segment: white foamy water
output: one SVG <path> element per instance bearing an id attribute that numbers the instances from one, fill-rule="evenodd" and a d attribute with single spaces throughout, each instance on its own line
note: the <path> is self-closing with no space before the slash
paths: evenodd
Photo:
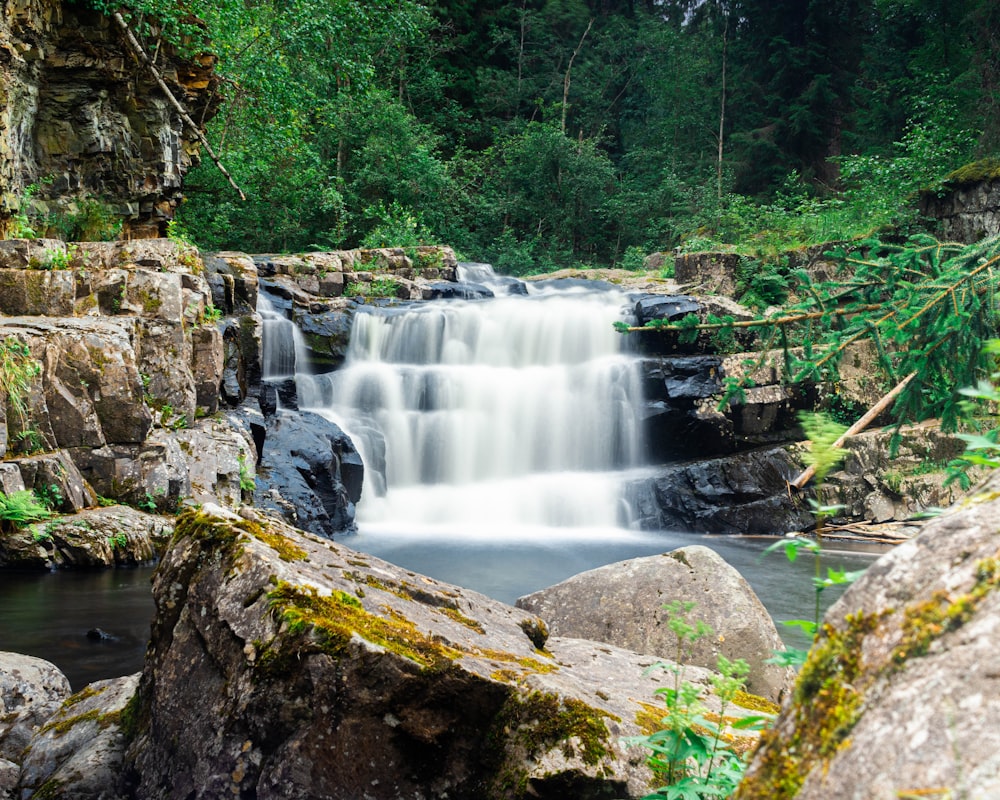
<path id="1" fill-rule="evenodd" d="M 400 309 L 373 309 L 355 315 L 347 361 L 339 371 L 321 376 L 298 375 L 300 405 L 330 417 L 350 435 L 366 461 L 365 493 L 359 506 L 359 523 L 404 526 L 460 526 L 469 530 L 513 526 L 616 527 L 624 516 L 619 494 L 621 470 L 636 465 L 639 452 L 639 381 L 633 358 L 621 352 L 621 337 L 612 328 L 627 301 L 623 293 L 572 290 L 540 292 L 485 301 L 436 301 Z"/>

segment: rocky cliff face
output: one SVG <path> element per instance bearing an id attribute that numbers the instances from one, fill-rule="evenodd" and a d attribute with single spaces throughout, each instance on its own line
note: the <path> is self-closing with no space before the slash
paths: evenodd
<path id="1" fill-rule="evenodd" d="M 182 177 L 197 160 L 197 141 L 107 17 L 86 8 L 84 3 L 71 4 L 56 0 L 5 0 L 0 21 L 0 230 L 10 225 L 10 215 L 21 207 L 26 186 L 37 185 L 35 198 L 41 210 L 53 215 L 77 213 L 80 201 L 91 197 L 109 205 L 114 214 L 125 221 L 127 237 L 158 236 L 179 200 Z M 203 124 L 214 115 L 218 99 L 211 55 L 186 60 L 166 46 L 160 48 L 158 65 L 167 84 L 195 120 Z"/>

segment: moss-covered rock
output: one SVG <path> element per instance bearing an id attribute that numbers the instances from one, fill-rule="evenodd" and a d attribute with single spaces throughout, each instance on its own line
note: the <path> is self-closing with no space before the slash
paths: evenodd
<path id="1" fill-rule="evenodd" d="M 892 798 L 917 796 L 990 797 L 1000 793 L 1000 708 L 997 702 L 997 675 L 991 666 L 1000 625 L 1000 478 L 994 477 L 980 493 L 971 496 L 944 515 L 928 523 L 920 535 L 881 558 L 828 612 L 820 636 L 800 674 L 794 694 L 756 754 L 736 798 Z"/>
<path id="2" fill-rule="evenodd" d="M 648 792 L 650 776 L 641 749 L 624 749 L 620 738 L 642 733 L 636 720 L 642 702 L 653 703 L 662 672 L 645 673 L 655 660 L 610 645 L 541 636 L 537 617 L 472 592 L 417 575 L 245 510 L 238 515 L 208 506 L 182 516 L 153 583 L 157 610 L 148 657 L 137 698 L 126 711 L 130 744 L 127 769 L 140 777 L 136 796 L 205 798 L 236 795 L 276 798 L 325 797 L 555 798 L 639 797 Z M 692 666 L 687 679 L 706 686 L 708 672 Z"/>

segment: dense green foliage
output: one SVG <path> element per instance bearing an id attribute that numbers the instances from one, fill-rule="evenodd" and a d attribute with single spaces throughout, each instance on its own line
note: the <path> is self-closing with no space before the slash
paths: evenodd
<path id="1" fill-rule="evenodd" d="M 991 0 L 525 0 L 403 0 L 191 1 L 184 6 L 206 22 L 202 30 L 170 0 L 126 0 L 130 23 L 154 52 L 160 31 L 148 23 L 154 14 L 165 20 L 165 33 L 195 50 L 208 38 L 225 81 L 223 113 L 210 125 L 209 138 L 250 199 L 243 204 L 208 160 L 189 176 L 181 219 L 201 245 L 258 251 L 353 245 L 393 237 L 453 243 L 465 254 L 517 271 L 567 264 L 620 262 L 629 246 L 647 250 L 738 242 L 761 250 L 870 232 L 882 224 L 912 224 L 912 212 L 899 211 L 917 187 L 931 185 L 951 169 L 1000 145 L 1000 11 Z M 108 11 L 118 6 L 108 0 L 86 0 Z"/>

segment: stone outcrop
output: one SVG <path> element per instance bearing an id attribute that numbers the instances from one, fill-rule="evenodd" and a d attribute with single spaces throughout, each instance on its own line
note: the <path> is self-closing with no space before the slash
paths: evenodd
<path id="1" fill-rule="evenodd" d="M 715 669 L 719 655 L 746 660 L 751 668 L 746 684 L 749 691 L 778 703 L 793 680 L 792 670 L 765 663 L 775 651 L 784 649 L 770 615 L 742 576 L 711 549 L 703 546 L 689 546 L 664 554 L 620 562 L 578 574 L 558 584 L 517 599 L 516 606 L 538 615 L 547 623 L 551 634 L 610 643 L 636 652 L 681 660 L 686 664 Z M 687 618 L 707 624 L 712 632 L 695 642 L 681 642 L 668 625 L 669 617 L 663 605 L 676 602 L 694 604 Z"/>
<path id="2" fill-rule="evenodd" d="M 928 190 L 920 193 L 920 212 L 939 221 L 941 239 L 966 243 L 973 243 L 990 236 L 1000 235 L 1000 160 L 994 158 L 968 164 L 945 178 L 943 190 Z"/>
<path id="3" fill-rule="evenodd" d="M 83 568 L 114 566 L 131 566 L 154 561 L 162 551 L 173 532 L 173 518 L 148 513 L 126 506 L 86 509 L 70 516 L 60 517 L 5 535 L 0 554 L 0 567 L 50 569 L 70 567 Z"/>
<path id="4" fill-rule="evenodd" d="M 894 453 L 889 444 L 895 430 L 870 430 L 852 437 L 844 444 L 848 452 L 841 469 L 828 476 L 826 494 L 829 501 L 843 507 L 841 512 L 846 518 L 862 519 L 877 523 L 906 520 L 930 509 L 948 507 L 966 494 L 957 481 L 946 485 L 947 476 L 945 466 L 964 452 L 965 442 L 955 435 L 942 432 L 938 424 L 933 421 L 900 428 L 899 441 Z"/>
<path id="5" fill-rule="evenodd" d="M 60 0 L 10 0 L 0 21 L 0 181 L 0 233 L 10 225 L 12 212 L 23 211 L 26 186 L 35 185 L 34 210 L 39 216 L 69 224 L 82 219 L 88 203 L 101 202 L 111 218 L 125 221 L 125 234 L 134 237 L 162 235 L 180 197 L 181 179 L 198 159 L 198 143 L 194 134 L 183 126 L 170 103 L 132 51 L 110 19 L 80 3 L 67 3 Z M 214 57 L 180 58 L 169 44 L 157 47 L 157 67 L 173 93 L 202 125 L 216 113 L 218 79 L 213 75 Z"/>
<path id="6" fill-rule="evenodd" d="M 637 798 L 648 793 L 650 776 L 642 750 L 625 750 L 620 737 L 637 734 L 664 673 L 644 671 L 656 660 L 608 645 L 551 637 L 537 616 L 502 604 L 477 593 L 441 583 L 245 512 L 242 518 L 208 507 L 180 518 L 177 533 L 153 581 L 157 612 L 146 664 L 129 716 L 132 721 L 126 767 L 138 798 L 253 796 L 265 800 L 306 797 L 355 798 L 441 797 L 460 798 Z M 704 687 L 707 672 L 691 666 L 686 678 Z"/>
<path id="7" fill-rule="evenodd" d="M 1000 503 L 1000 477 L 993 476 L 980 492 L 926 525 L 920 535 L 883 556 L 829 611 L 790 700 L 754 757 L 736 798 L 753 798 L 882 798 L 945 796 L 991 797 L 1000 794 L 1000 713 L 994 645 L 1000 620 L 1000 557 L 996 532 Z"/>
<path id="8" fill-rule="evenodd" d="M 722 457 L 661 467 L 653 477 L 630 480 L 625 489 L 626 496 L 636 511 L 636 523 L 646 530 L 680 530 L 709 533 L 774 534 L 806 530 L 812 527 L 813 519 L 804 502 L 791 502 L 786 484 L 801 472 L 801 464 L 787 449 L 778 447 L 754 450 Z"/>
<path id="9" fill-rule="evenodd" d="M 0 797 L 4 797 L 4 788 L 11 788 L 16 779 L 23 753 L 35 733 L 71 693 L 69 680 L 51 662 L 29 656 L 0 651 Z"/>

